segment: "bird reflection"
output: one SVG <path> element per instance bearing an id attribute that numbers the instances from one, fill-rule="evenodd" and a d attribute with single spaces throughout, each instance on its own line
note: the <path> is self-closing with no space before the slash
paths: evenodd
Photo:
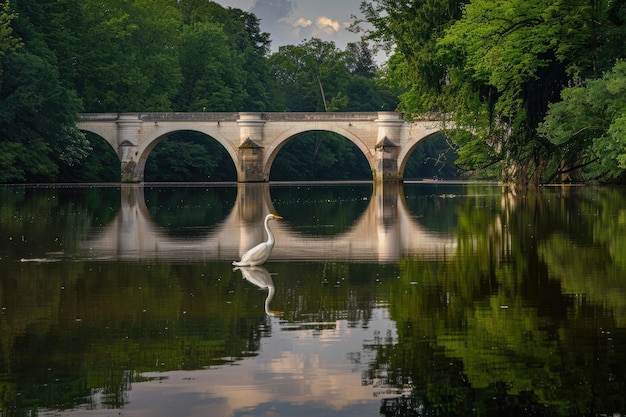
<path id="1" fill-rule="evenodd" d="M 269 306 L 275 292 L 274 284 L 270 273 L 262 266 L 242 266 L 234 268 L 234 270 L 240 270 L 244 278 L 255 285 L 262 289 L 268 289 L 268 293 L 265 302 L 265 311 L 268 316 L 280 316 L 280 311 L 270 309 Z"/>
<path id="2" fill-rule="evenodd" d="M 269 214 L 265 217 L 264 226 L 268 237 L 267 241 L 258 244 L 244 253 L 240 261 L 234 261 L 232 265 L 239 266 L 254 266 L 263 264 L 269 257 L 273 248 L 275 241 L 274 237 L 269 227 L 269 221 L 275 219 L 282 219 L 282 217 L 274 214 Z"/>

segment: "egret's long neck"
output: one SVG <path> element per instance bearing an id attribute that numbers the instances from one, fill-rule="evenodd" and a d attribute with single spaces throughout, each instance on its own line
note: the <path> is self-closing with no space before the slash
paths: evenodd
<path id="1" fill-rule="evenodd" d="M 266 218 L 264 224 L 266 232 L 268 236 L 268 240 L 267 243 L 271 245 L 273 245 L 275 241 L 274 236 L 269 227 L 269 222 L 271 218 L 267 217 L 269 218 Z"/>
<path id="2" fill-rule="evenodd" d="M 265 310 L 266 314 L 271 315 L 272 312 L 269 307 L 271 301 L 274 295 L 275 291 L 275 289 L 273 285 L 272 285 L 268 287 L 268 294 L 266 298 L 264 306 L 265 306 Z"/>

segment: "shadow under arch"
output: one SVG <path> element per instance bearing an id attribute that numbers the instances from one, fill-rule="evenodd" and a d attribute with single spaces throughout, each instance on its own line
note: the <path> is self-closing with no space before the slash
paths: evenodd
<path id="1" fill-rule="evenodd" d="M 148 182 L 161 181 L 176 181 L 180 182 L 195 181 L 207 181 L 212 182 L 237 181 L 237 168 L 234 162 L 236 158 L 229 150 L 229 146 L 225 146 L 223 142 L 209 134 L 198 130 L 183 129 L 179 130 L 173 129 L 152 140 L 139 157 L 138 165 L 144 173 L 144 181 Z"/>
<path id="2" fill-rule="evenodd" d="M 425 147 L 436 141 L 445 140 L 446 136 L 445 130 L 439 130 L 416 140 L 413 140 L 403 147 L 402 153 L 398 155 L 398 164 L 400 176 L 404 179 L 407 169 L 407 167 L 414 156 L 415 151 L 421 147 Z M 441 159 L 446 156 L 441 154 L 444 152 L 453 151 L 451 158 L 453 162 L 456 158 L 456 152 L 451 149 L 446 142 L 445 146 L 438 146 L 443 149 L 437 149 L 433 152 L 433 168 L 436 164 L 434 162 L 444 164 L 448 161 Z M 421 178 L 431 178 L 441 176 L 432 174 L 430 175 L 420 175 Z M 431 155 L 426 157 L 431 158 Z M 426 163 L 427 159 L 423 161 Z"/>
<path id="3" fill-rule="evenodd" d="M 106 139 L 98 134 L 84 129 L 83 131 L 92 149 L 83 160 L 78 163 L 71 166 L 63 165 L 60 166 L 59 181 L 66 182 L 101 183 L 104 182 L 119 182 L 121 177 L 121 168 L 119 156 Z"/>
<path id="4" fill-rule="evenodd" d="M 281 134 L 269 144 L 265 145 L 265 151 L 263 165 L 264 169 L 263 178 L 276 179 L 271 177 L 273 166 L 280 151 L 293 140 L 299 140 L 299 137 L 316 133 L 315 132 L 329 134 L 336 140 L 346 140 L 352 144 L 359 152 L 367 166 L 368 171 L 366 177 L 362 178 L 340 178 L 343 180 L 351 179 L 372 180 L 374 172 L 376 168 L 376 156 L 360 138 L 349 130 L 338 127 L 313 129 L 301 127 L 295 127 Z M 308 180 L 321 180 L 318 178 L 312 178 Z M 324 180 L 329 180 L 329 178 L 325 178 Z"/>

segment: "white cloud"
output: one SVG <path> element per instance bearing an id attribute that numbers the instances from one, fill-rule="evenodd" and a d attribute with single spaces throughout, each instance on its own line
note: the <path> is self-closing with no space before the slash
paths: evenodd
<path id="1" fill-rule="evenodd" d="M 311 20 L 300 17 L 295 21 L 292 24 L 293 27 L 302 27 L 302 28 L 310 26 L 313 22 Z"/>
<path id="2" fill-rule="evenodd" d="M 321 16 L 316 19 L 316 24 L 319 29 L 325 32 L 329 30 L 331 30 L 335 32 L 338 32 L 340 28 L 340 24 L 336 21 L 329 18 L 325 16 Z"/>

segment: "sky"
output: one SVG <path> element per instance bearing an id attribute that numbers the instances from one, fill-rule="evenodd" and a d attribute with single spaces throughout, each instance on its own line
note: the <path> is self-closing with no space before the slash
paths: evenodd
<path id="1" fill-rule="evenodd" d="M 355 15 L 362 18 L 359 7 L 362 0 L 213 0 L 225 7 L 231 7 L 254 13 L 261 21 L 261 30 L 270 33 L 272 42 L 271 46 L 272 52 L 276 52 L 279 46 L 286 45 L 296 45 L 314 37 L 327 41 L 333 41 L 339 49 L 343 50 L 348 42 L 354 42 L 359 40 L 359 35 L 349 32 L 346 28 L 355 20 L 350 16 Z"/>

